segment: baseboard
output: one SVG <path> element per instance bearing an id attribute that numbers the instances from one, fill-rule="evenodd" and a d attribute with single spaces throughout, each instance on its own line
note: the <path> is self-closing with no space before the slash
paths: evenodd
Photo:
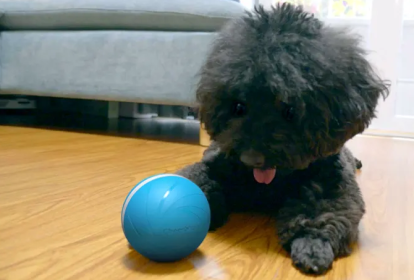
<path id="1" fill-rule="evenodd" d="M 363 135 L 376 136 L 386 137 L 390 137 L 407 138 L 414 139 L 414 133 L 401 132 L 397 131 L 384 130 L 370 129 L 366 129 L 368 130 L 364 131 Z"/>

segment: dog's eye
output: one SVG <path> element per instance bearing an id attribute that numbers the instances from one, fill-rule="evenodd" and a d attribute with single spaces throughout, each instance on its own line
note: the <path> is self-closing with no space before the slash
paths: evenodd
<path id="1" fill-rule="evenodd" d="M 288 105 L 287 104 L 283 110 L 283 114 L 282 112 L 284 118 L 288 121 L 292 121 L 294 117 L 295 113 L 295 111 L 294 107 Z"/>
<path id="2" fill-rule="evenodd" d="M 244 104 L 240 103 L 235 103 L 233 106 L 233 115 L 237 116 L 238 117 L 243 116 L 245 115 L 247 110 L 246 111 L 246 106 Z"/>

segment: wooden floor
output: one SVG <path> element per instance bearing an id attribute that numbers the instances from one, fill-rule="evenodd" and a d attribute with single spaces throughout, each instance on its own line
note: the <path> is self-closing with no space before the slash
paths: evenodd
<path id="1" fill-rule="evenodd" d="M 290 259 L 278 246 L 272 221 L 263 217 L 233 216 L 229 224 L 217 232 L 209 234 L 197 252 L 181 262 L 172 264 L 159 264 L 148 261 L 129 248 L 121 230 L 121 207 L 128 192 L 136 183 L 145 177 L 158 173 L 171 172 L 200 158 L 203 150 L 200 146 L 98 135 L 27 128 L 0 126 L 0 279 L 14 280 L 27 279 L 92 279 L 96 280 L 111 279 L 228 279 L 243 280 L 308 279 L 292 267 Z M 333 270 L 320 279 L 391 280 L 414 280 L 414 141 L 371 137 L 359 137 L 349 142 L 349 147 L 363 161 L 364 167 L 358 176 L 367 204 L 367 213 L 361 225 L 361 239 L 353 255 L 334 263 Z"/>

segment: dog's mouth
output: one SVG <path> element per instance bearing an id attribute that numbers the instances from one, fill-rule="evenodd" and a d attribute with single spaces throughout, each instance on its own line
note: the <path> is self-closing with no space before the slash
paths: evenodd
<path id="1" fill-rule="evenodd" d="M 273 180 L 275 178 L 276 172 L 276 168 L 269 168 L 264 170 L 262 169 L 254 168 L 253 170 L 253 174 L 255 179 L 258 183 L 265 184 L 270 184 Z"/>
<path id="2" fill-rule="evenodd" d="M 270 184 L 274 180 L 276 173 L 276 167 L 274 167 L 268 163 L 266 163 L 266 158 L 262 153 L 257 151 L 253 149 L 248 149 L 250 150 L 243 151 L 240 156 L 240 161 L 248 167 L 253 168 L 253 175 L 256 181 L 261 184 Z"/>

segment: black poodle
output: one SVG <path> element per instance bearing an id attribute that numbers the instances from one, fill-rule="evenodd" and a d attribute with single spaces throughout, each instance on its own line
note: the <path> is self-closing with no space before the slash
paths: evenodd
<path id="1" fill-rule="evenodd" d="M 344 146 L 347 141 L 367 127 L 375 116 L 375 109 L 380 96 L 387 97 L 389 89 L 389 84 L 378 77 L 365 57 L 365 52 L 359 45 L 359 39 L 345 30 L 329 27 L 299 7 L 288 4 L 281 4 L 268 11 L 259 6 L 255 11 L 227 24 L 220 33 L 202 69 L 197 94 L 200 105 L 200 116 L 212 140 L 211 146 L 207 149 L 201 162 L 188 166 L 177 172 L 195 182 L 206 193 L 211 209 L 211 230 L 224 225 L 231 211 L 263 211 L 274 215 L 280 243 L 290 254 L 294 265 L 305 273 L 322 274 L 328 270 L 335 258 L 349 254 L 352 242 L 356 241 L 358 234 L 358 225 L 365 211 L 364 201 L 355 178 L 355 170 L 361 165 Z"/>

